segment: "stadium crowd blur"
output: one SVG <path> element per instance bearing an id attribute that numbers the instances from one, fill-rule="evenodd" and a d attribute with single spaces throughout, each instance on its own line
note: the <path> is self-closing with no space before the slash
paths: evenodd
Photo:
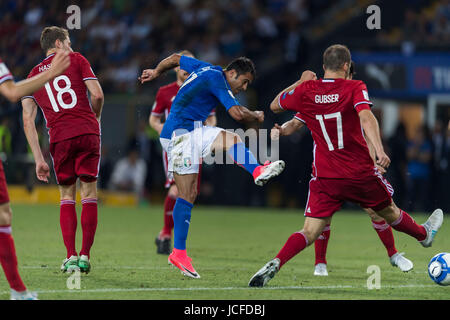
<path id="1" fill-rule="evenodd" d="M 137 78 L 143 68 L 154 67 L 158 61 L 172 53 L 184 49 L 191 50 L 197 58 L 225 67 L 234 57 L 246 55 L 255 61 L 258 77 L 247 93 L 240 96 L 241 104 L 266 110 L 266 120 L 263 127 L 269 130 L 275 121 L 280 123 L 289 119 L 291 115 L 275 116 L 266 108 L 276 93 L 300 76 L 301 72 L 312 65 L 311 61 L 320 57 L 325 45 L 312 42 L 308 26 L 320 24 L 318 18 L 340 1 L 313 0 L 223 0 L 213 1 L 191 0 L 135 0 L 84 0 L 75 2 L 81 9 L 81 30 L 70 30 L 73 49 L 82 53 L 90 62 L 102 85 L 106 98 L 104 113 L 108 113 L 108 96 L 124 94 L 143 97 L 145 111 L 132 126 L 135 130 L 122 132 L 121 153 L 116 153 L 118 141 L 108 141 L 104 134 L 100 178 L 101 188 L 129 189 L 139 192 L 140 196 L 152 198 L 152 193 L 162 193 L 164 180 L 161 157 L 161 149 L 156 134 L 146 124 L 157 88 L 174 80 L 174 75 L 169 74 L 149 85 L 139 85 Z M 447 124 L 437 121 L 435 128 L 427 128 L 424 123 L 414 136 L 407 136 L 403 122 L 399 124 L 397 130 L 391 137 L 383 137 L 392 161 L 388 176 L 396 191 L 395 199 L 399 206 L 418 211 L 430 210 L 438 203 L 449 211 L 450 134 L 446 130 Z M 312 160 L 312 139 L 307 129 L 280 140 L 280 158 L 287 162 L 286 171 L 269 186 L 262 188 L 254 186 L 252 179 L 236 166 L 204 166 L 202 187 L 199 202 L 204 204 L 259 205 L 273 205 L 283 207 L 301 207 L 305 205 Z M 29 72 L 43 57 L 39 42 L 40 33 L 45 26 L 54 25 L 65 26 L 68 15 L 65 10 L 69 4 L 63 1 L 25 0 L 0 0 L 0 55 L 18 80 L 25 78 Z M 392 24 L 397 32 L 393 35 L 382 30 L 366 42 L 395 45 L 399 48 L 429 45 L 436 46 L 450 42 L 450 1 L 416 1 L 405 1 L 404 16 Z M 21 107 L 1 99 L 0 148 L 6 164 L 9 183 L 26 183 L 30 189 L 35 184 L 33 164 L 21 124 Z M 138 164 L 140 172 L 147 172 L 145 182 L 139 181 L 135 188 L 116 180 L 123 174 L 128 155 Z M 232 129 L 240 127 L 219 107 L 217 114 L 219 126 Z M 44 120 L 40 116 L 39 123 L 43 147 L 47 157 Z M 103 121 L 102 130 L 122 130 L 116 123 Z M 320 64 L 316 63 L 314 71 L 321 77 Z M 353 50 L 352 42 L 342 40 Z M 433 11 L 428 10 L 430 2 L 434 4 Z M 26 165 L 28 170 L 19 170 L 21 165 Z"/>

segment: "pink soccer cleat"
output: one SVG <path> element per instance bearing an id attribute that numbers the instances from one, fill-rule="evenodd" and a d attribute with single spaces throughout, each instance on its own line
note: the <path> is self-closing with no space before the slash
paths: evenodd
<path id="1" fill-rule="evenodd" d="M 200 278 L 200 275 L 196 272 L 191 263 L 192 259 L 186 255 L 186 250 L 179 250 L 174 248 L 172 253 L 170 254 L 168 259 L 168 263 L 180 269 L 181 273 L 185 275 L 186 276 L 193 278 Z"/>
<path id="2" fill-rule="evenodd" d="M 259 186 L 263 186 L 265 184 L 272 178 L 277 176 L 283 171 L 285 166 L 285 162 L 281 160 L 279 160 L 272 163 L 270 161 L 266 161 L 264 164 L 259 166 L 254 170 L 253 175 L 255 183 Z"/>

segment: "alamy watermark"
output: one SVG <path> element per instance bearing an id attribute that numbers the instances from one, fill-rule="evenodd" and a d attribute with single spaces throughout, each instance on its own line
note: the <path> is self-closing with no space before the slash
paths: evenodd
<path id="1" fill-rule="evenodd" d="M 66 283 L 66 287 L 70 290 L 75 290 L 73 289 L 80 290 L 81 288 L 81 273 L 79 270 L 75 270 L 72 274 L 72 275 L 67 278 Z"/>
<path id="2" fill-rule="evenodd" d="M 366 23 L 366 25 L 369 30 L 372 30 L 377 29 L 377 30 L 381 29 L 381 10 L 379 6 L 377 5 L 371 5 L 366 9 L 366 13 L 371 15 L 367 18 Z"/>
<path id="3" fill-rule="evenodd" d="M 367 289 L 370 290 L 377 289 L 377 290 L 381 289 L 381 270 L 379 266 L 377 265 L 369 265 L 367 269 L 367 273 L 371 275 L 367 279 L 366 285 L 367 283 Z"/>
<path id="4" fill-rule="evenodd" d="M 67 18 L 66 23 L 67 29 L 71 30 L 76 29 L 81 29 L 81 10 L 79 6 L 75 5 L 71 5 L 67 7 L 66 12 L 66 13 L 71 15 Z"/>

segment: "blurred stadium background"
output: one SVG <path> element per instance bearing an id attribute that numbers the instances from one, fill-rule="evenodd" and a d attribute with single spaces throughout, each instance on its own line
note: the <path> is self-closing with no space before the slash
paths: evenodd
<path id="1" fill-rule="evenodd" d="M 112 203 L 133 204 L 162 203 L 165 190 L 160 144 L 156 133 L 148 125 L 148 119 L 157 89 L 175 79 L 175 74 L 168 74 L 151 84 L 139 85 L 137 78 L 143 68 L 153 67 L 163 58 L 176 51 L 188 49 L 200 59 L 224 66 L 234 57 L 245 55 L 255 61 L 258 75 L 250 89 L 239 97 L 243 105 L 267 111 L 263 128 L 270 129 L 275 122 L 281 123 L 291 118 L 291 114 L 276 116 L 268 110 L 269 103 L 278 92 L 299 77 L 306 68 L 322 76 L 321 60 L 324 49 L 331 44 L 342 43 L 349 47 L 356 65 L 356 78 L 366 82 L 392 163 L 387 175 L 396 192 L 394 198 L 399 206 L 410 211 L 429 211 L 437 205 L 450 212 L 450 132 L 447 128 L 450 116 L 450 0 L 401 0 L 397 1 L 343 0 L 339 1 L 313 0 L 238 0 L 224 1 L 186 0 L 114 0 L 56 1 L 0 0 L 0 55 L 18 80 L 25 78 L 30 70 L 44 57 L 38 41 L 43 27 L 51 25 L 66 26 L 68 5 L 75 4 L 81 8 L 81 30 L 69 30 L 74 50 L 82 53 L 90 62 L 105 92 L 105 104 L 102 117 L 102 159 L 99 185 Z M 203 166 L 202 186 L 198 203 L 202 204 L 301 208 L 305 205 L 312 160 L 312 140 L 308 130 L 303 130 L 280 141 L 280 158 L 287 162 L 286 172 L 262 189 L 254 185 L 252 179 L 237 166 Z M 0 98 L 0 150 L 5 166 L 12 202 L 33 201 L 57 203 L 58 192 L 46 193 L 34 175 L 34 165 L 22 128 L 21 106 Z M 128 192 L 117 193 L 112 177 L 117 163 L 128 156 L 136 149 L 146 173 Z M 381 30 L 369 30 L 366 25 L 367 17 L 366 8 L 374 3 L 381 8 Z M 217 108 L 218 126 L 233 129 L 241 126 L 230 118 L 222 108 Z M 38 118 L 43 148 L 51 165 L 44 119 Z"/>

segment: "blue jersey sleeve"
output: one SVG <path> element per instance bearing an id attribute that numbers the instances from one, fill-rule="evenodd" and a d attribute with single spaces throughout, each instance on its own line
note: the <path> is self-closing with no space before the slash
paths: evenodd
<path id="1" fill-rule="evenodd" d="M 217 70 L 212 72 L 212 76 L 210 78 L 210 88 L 211 92 L 220 102 L 224 106 L 227 111 L 232 107 L 240 104 L 234 96 L 222 72 Z"/>
<path id="2" fill-rule="evenodd" d="M 189 73 L 190 73 L 198 69 L 203 67 L 212 66 L 211 64 L 204 62 L 188 56 L 181 56 L 179 64 L 181 69 Z"/>

